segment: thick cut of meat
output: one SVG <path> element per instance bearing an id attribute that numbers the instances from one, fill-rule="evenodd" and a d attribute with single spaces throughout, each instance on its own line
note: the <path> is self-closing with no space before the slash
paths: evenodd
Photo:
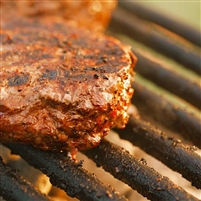
<path id="1" fill-rule="evenodd" d="M 21 143 L 32 144 L 36 147 L 43 149 L 59 150 L 84 149 L 98 145 L 102 137 L 106 135 L 111 127 L 124 127 L 128 119 L 127 111 L 133 91 L 131 87 L 131 81 L 133 69 L 136 59 L 131 53 L 130 48 L 122 44 L 116 39 L 99 34 L 95 34 L 83 29 L 78 28 L 71 22 L 64 24 L 61 18 L 28 19 L 15 17 L 13 20 L 3 19 L 2 24 L 1 38 L 2 48 L 1 54 L 0 85 L 1 94 L 0 97 L 0 142 L 7 142 L 9 141 Z"/>
<path id="2" fill-rule="evenodd" d="M 80 25 L 78 26 L 84 27 L 91 30 L 99 32 L 103 32 L 106 28 L 109 23 L 112 13 L 117 4 L 117 0 L 95 0 L 63 1 L 58 1 L 52 0 L 48 1 L 44 1 L 28 0 L 24 1 L 20 0 L 13 1 L 2 1 L 3 9 L 6 9 L 11 14 L 17 12 L 17 14 L 26 17 L 28 16 L 31 17 L 58 16 L 62 17 L 63 19 L 76 21 Z M 1 7 L 1 0 L 0 5 Z"/>

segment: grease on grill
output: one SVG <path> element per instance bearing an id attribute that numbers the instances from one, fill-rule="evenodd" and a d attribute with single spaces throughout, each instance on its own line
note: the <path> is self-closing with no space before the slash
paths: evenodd
<path id="1" fill-rule="evenodd" d="M 8 85 L 11 86 L 18 86 L 23 85 L 27 83 L 29 79 L 29 74 L 26 74 L 23 73 L 19 74 L 12 76 L 8 78 Z"/>

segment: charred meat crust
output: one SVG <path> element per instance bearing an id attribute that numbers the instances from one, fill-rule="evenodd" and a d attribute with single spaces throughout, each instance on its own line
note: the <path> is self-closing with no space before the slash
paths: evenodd
<path id="1" fill-rule="evenodd" d="M 0 88 L 1 92 L 0 103 L 0 138 L 1 142 L 11 141 L 32 144 L 36 147 L 44 149 L 59 150 L 67 150 L 75 148 L 84 149 L 98 145 L 102 137 L 107 134 L 110 128 L 115 126 L 120 127 L 124 127 L 128 119 L 127 111 L 133 91 L 130 84 L 133 71 L 132 69 L 136 61 L 135 56 L 131 54 L 130 48 L 123 45 L 116 39 L 99 34 L 94 34 L 79 28 L 72 22 L 63 24 L 60 18 L 35 19 L 16 18 L 11 20 L 4 19 L 2 25 L 2 55 L 1 53 L 2 66 L 0 72 Z"/>

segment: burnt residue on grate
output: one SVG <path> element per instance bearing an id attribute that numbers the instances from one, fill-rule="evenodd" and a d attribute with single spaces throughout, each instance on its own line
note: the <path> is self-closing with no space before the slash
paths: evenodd
<path id="1" fill-rule="evenodd" d="M 124 201 L 127 199 L 123 196 L 122 196 L 117 192 L 110 186 L 102 184 L 95 175 L 89 173 L 83 169 L 81 163 L 76 163 L 71 159 L 67 157 L 60 153 L 45 151 L 39 150 L 27 145 L 11 144 L 10 143 L 5 145 L 11 149 L 12 153 L 18 154 L 28 162 L 32 166 L 40 170 L 49 177 L 52 184 L 64 190 L 69 196 L 78 198 L 83 201 L 99 201 L 97 200 L 106 201 Z"/>
<path id="2" fill-rule="evenodd" d="M 146 122 L 139 118 L 130 115 L 129 123 L 124 130 L 116 129 L 117 132 L 122 139 L 125 139 L 131 142 L 135 145 L 139 147 L 146 152 L 161 161 L 169 167 L 174 170 L 182 174 L 183 177 L 192 182 L 192 185 L 201 190 L 201 157 L 193 151 L 195 148 L 191 146 L 187 146 L 181 143 L 181 141 L 169 136 L 163 132 L 151 125 L 150 123 Z"/>
<path id="3" fill-rule="evenodd" d="M 135 71 L 140 74 L 144 77 L 148 79 L 172 93 L 175 94 L 193 105 L 199 109 L 201 109 L 201 88 L 199 84 L 188 79 L 180 75 L 174 71 L 170 70 L 156 61 L 157 62 L 151 60 L 147 57 L 143 55 L 139 52 L 137 50 L 133 50 L 138 59 L 138 61 L 136 65 Z"/>
<path id="4" fill-rule="evenodd" d="M 173 131 L 177 132 L 184 137 L 189 140 L 195 145 L 201 148 L 201 138 L 200 119 L 175 105 L 160 96 L 154 92 L 152 92 L 143 86 L 136 82 L 132 84 L 132 85 L 135 90 L 135 94 L 132 99 L 132 103 L 137 106 L 138 109 L 142 115 L 149 115 L 155 120 L 159 122 L 169 129 L 173 130 Z"/>
<path id="5" fill-rule="evenodd" d="M 0 196 L 1 196 L 5 199 L 11 201 L 49 201 L 50 199 L 40 192 L 32 187 L 29 183 L 22 178 L 16 170 L 10 168 L 10 167 L 3 163 L 3 161 L 1 157 L 0 158 Z"/>
<path id="6" fill-rule="evenodd" d="M 177 45 L 175 40 L 171 37 L 171 35 L 168 37 L 157 32 L 157 30 L 154 30 L 152 26 L 147 22 L 124 10 L 120 8 L 117 8 L 113 14 L 112 20 L 110 25 L 110 29 L 115 33 L 120 33 L 130 37 L 133 39 L 138 41 L 159 52 L 167 56 L 186 67 L 187 68 L 199 74 L 200 76 L 201 72 L 201 59 L 198 53 L 197 52 L 193 52 L 187 48 L 186 48 L 182 45 L 178 44 Z"/>
<path id="7" fill-rule="evenodd" d="M 125 150 L 105 140 L 103 140 L 98 147 L 94 148 L 91 150 L 82 151 L 85 154 L 94 161 L 95 161 L 98 166 L 101 166 L 115 177 L 126 183 L 141 194 L 149 199 L 156 201 L 174 201 L 178 200 L 187 201 L 193 201 L 198 200 L 193 196 L 189 194 L 181 188 L 169 180 L 168 178 L 161 175 L 153 169 L 146 166 L 145 160 L 138 160 L 131 155 Z"/>

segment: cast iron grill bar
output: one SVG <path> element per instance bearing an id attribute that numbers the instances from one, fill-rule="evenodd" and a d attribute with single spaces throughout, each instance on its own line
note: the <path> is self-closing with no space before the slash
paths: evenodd
<path id="1" fill-rule="evenodd" d="M 144 160 L 139 161 L 122 148 L 109 142 L 103 139 L 99 146 L 94 148 L 90 150 L 83 151 L 83 153 L 96 162 L 97 166 L 101 166 L 110 173 L 116 178 L 126 183 L 141 194 L 149 199 L 156 201 L 174 201 L 178 200 L 187 201 L 192 201 L 197 200 L 195 197 L 189 194 L 181 188 L 172 182 L 166 177 L 164 177 L 157 172 L 151 168 L 147 167 Z"/>
<path id="2" fill-rule="evenodd" d="M 109 29 L 110 28 L 114 33 L 120 33 L 128 36 L 135 40 L 136 40 L 148 46 L 169 57 L 173 59 L 187 68 L 191 70 L 192 70 L 200 75 L 201 73 L 201 59 L 199 55 L 198 54 L 191 51 L 190 50 L 188 51 L 189 48 L 185 48 L 184 45 L 175 44 L 175 42 L 173 38 L 165 36 L 159 33 L 155 30 L 153 28 L 150 24 L 143 20 L 138 18 L 134 15 L 131 14 L 126 11 L 119 8 L 117 8 L 114 12 L 112 18 Z"/>
<path id="3" fill-rule="evenodd" d="M 32 166 L 40 170 L 49 177 L 52 184 L 64 190 L 69 196 L 78 198 L 83 201 L 99 201 L 97 200 L 106 201 L 124 201 L 127 199 L 123 196 L 122 196 L 111 187 L 103 184 L 99 181 L 95 175 L 89 173 L 80 166 L 82 166 L 82 162 L 75 163 L 73 160 L 67 157 L 60 153 L 53 153 L 53 152 L 36 149 L 31 146 L 16 144 L 7 143 L 6 146 L 11 149 L 12 153 L 20 155 L 23 158 Z"/>
<path id="4" fill-rule="evenodd" d="M 11 201 L 49 201 L 50 199 L 40 192 L 32 187 L 29 183 L 22 178 L 17 171 L 10 168 L 10 167 L 3 163 L 3 161 L 1 157 L 0 158 L 0 196 L 1 196 L 5 199 Z"/>
<path id="5" fill-rule="evenodd" d="M 143 86 L 136 82 L 135 82 L 131 84 L 133 85 L 132 86 L 135 90 L 135 94 L 132 99 L 132 103 L 137 106 L 137 107 L 141 114 L 148 116 L 148 115 L 153 119 L 159 122 L 169 129 L 173 130 L 192 142 L 194 142 L 192 143 L 200 148 L 201 148 L 201 126 L 200 119 L 175 105 L 160 96 L 154 92 L 152 92 Z"/>
<path id="6" fill-rule="evenodd" d="M 201 47 L 201 32 L 192 27 L 188 25 L 183 23 L 175 18 L 173 19 L 163 13 L 163 14 L 156 12 L 143 6 L 138 3 L 131 1 L 133 2 L 123 1 L 119 1 L 119 5 L 126 10 L 145 20 L 150 21 L 159 25 L 177 34 L 194 44 L 200 47 Z"/>
<path id="7" fill-rule="evenodd" d="M 119 134 L 120 138 L 130 141 L 134 145 L 139 147 L 147 153 L 153 156 L 162 162 L 173 170 L 181 173 L 183 177 L 192 182 L 192 185 L 201 190 L 201 157 L 195 153 L 195 147 L 182 144 L 179 140 L 169 136 L 165 133 L 156 128 L 149 123 L 144 121 L 137 117 L 131 115 L 128 124 L 124 130 L 118 129 L 114 130 Z"/>
<path id="8" fill-rule="evenodd" d="M 138 57 L 138 61 L 136 66 L 135 71 L 142 75 L 144 77 L 150 80 L 160 86 L 190 103 L 199 109 L 201 109 L 201 88 L 198 83 L 192 81 L 180 75 L 174 71 L 166 68 L 162 65 L 156 62 L 149 59 L 148 57 L 144 56 L 136 50 L 134 52 L 137 57 Z"/>

